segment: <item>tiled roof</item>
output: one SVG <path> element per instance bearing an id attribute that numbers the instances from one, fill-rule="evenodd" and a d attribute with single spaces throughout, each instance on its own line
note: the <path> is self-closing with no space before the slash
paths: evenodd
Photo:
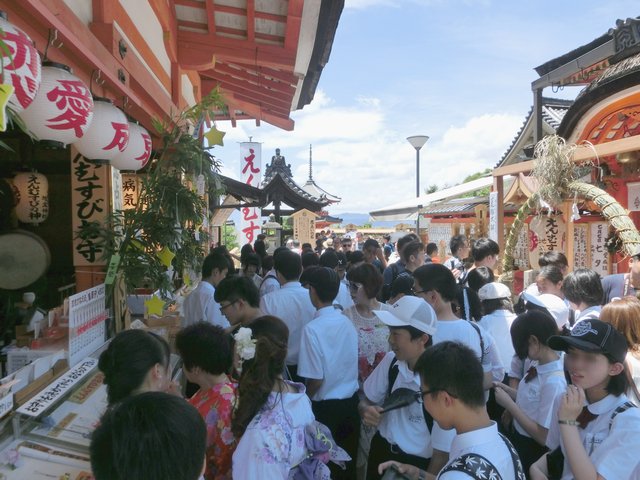
<path id="1" fill-rule="evenodd" d="M 553 131 L 557 130 L 565 114 L 573 103 L 573 101 L 569 100 L 557 99 L 544 97 L 542 100 L 542 116 L 543 122 L 547 124 Z M 520 129 L 514 138 L 512 142 L 495 167 L 496 168 L 503 164 L 523 135 L 529 136 L 531 131 L 534 116 L 533 107 L 531 107 Z"/>

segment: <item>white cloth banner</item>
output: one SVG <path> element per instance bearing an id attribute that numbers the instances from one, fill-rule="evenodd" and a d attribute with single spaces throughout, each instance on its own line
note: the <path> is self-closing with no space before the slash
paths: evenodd
<path id="1" fill-rule="evenodd" d="M 628 200 L 627 207 L 629 211 L 640 211 L 640 182 L 627 183 L 628 195 Z"/>
<path id="2" fill-rule="evenodd" d="M 605 241 L 608 235 L 608 223 L 600 222 L 590 223 L 591 233 L 590 243 L 591 257 L 591 268 L 602 276 L 609 275 L 608 260 L 609 256 Z"/>
<path id="3" fill-rule="evenodd" d="M 497 242 L 498 240 L 498 192 L 490 192 L 489 197 L 489 238 Z"/>
<path id="4" fill-rule="evenodd" d="M 261 144 L 256 142 L 242 142 L 240 145 L 240 154 L 241 158 L 240 165 L 240 177 L 242 182 L 251 186 L 258 188 L 262 178 Z M 261 229 L 261 209 L 256 207 L 244 207 L 241 209 L 240 232 L 239 243 L 243 245 L 247 243 L 253 244 L 257 236 Z"/>

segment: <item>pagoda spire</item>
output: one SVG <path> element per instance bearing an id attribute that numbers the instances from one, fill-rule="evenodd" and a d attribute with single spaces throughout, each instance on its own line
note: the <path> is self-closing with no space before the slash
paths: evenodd
<path id="1" fill-rule="evenodd" d="M 312 144 L 310 144 L 309 153 L 309 181 L 311 181 L 313 180 L 312 175 Z"/>

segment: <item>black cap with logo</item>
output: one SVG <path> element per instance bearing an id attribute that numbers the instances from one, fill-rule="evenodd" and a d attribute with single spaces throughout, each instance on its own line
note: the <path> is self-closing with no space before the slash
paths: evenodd
<path id="1" fill-rule="evenodd" d="M 575 324 L 571 331 L 569 336 L 553 336 L 548 339 L 548 346 L 555 350 L 567 351 L 571 347 L 590 352 L 601 353 L 609 356 L 618 362 L 624 363 L 628 348 L 625 337 L 609 324 L 598 320 L 592 319 L 581 321 Z"/>

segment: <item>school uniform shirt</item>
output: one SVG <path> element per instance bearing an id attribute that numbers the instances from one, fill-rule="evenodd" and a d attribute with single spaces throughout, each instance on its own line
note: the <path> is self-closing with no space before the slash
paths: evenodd
<path id="1" fill-rule="evenodd" d="M 358 338 L 355 328 L 349 319 L 339 310 L 332 306 L 328 306 L 318 310 L 313 320 L 304 327 L 301 340 L 297 373 L 301 377 L 323 381 L 321 386 L 311 399 L 315 401 L 350 398 L 358 389 Z"/>
<path id="2" fill-rule="evenodd" d="M 483 328 L 479 327 L 480 334 L 469 321 L 461 319 L 457 320 L 437 321 L 437 328 L 436 332 L 433 336 L 433 345 L 445 341 L 456 341 L 461 343 L 472 349 L 475 352 L 478 359 L 482 359 L 483 372 L 492 372 L 492 377 L 502 379 L 504 375 L 504 368 L 500 369 L 501 365 L 500 359 L 495 348 L 491 348 L 495 342 Z M 432 442 L 433 448 L 446 452 L 450 451 L 451 445 L 456 433 L 454 429 L 448 430 L 443 430 L 435 421 L 432 431 Z M 480 337 L 482 335 L 484 347 L 484 352 L 482 351 Z M 488 391 L 485 395 L 485 401 L 488 397 Z M 497 364 L 494 368 L 494 363 Z"/>
<path id="3" fill-rule="evenodd" d="M 516 477 L 513 464 L 512 456 L 504 440 L 499 435 L 497 425 L 493 420 L 490 426 L 465 433 L 457 435 L 452 443 L 448 465 L 457 461 L 462 456 L 468 454 L 475 454 L 480 455 L 485 458 L 496 468 L 503 480 L 515 480 Z M 455 471 L 450 471 L 438 475 L 436 479 L 443 480 L 468 480 L 471 478 L 466 473 Z"/>
<path id="4" fill-rule="evenodd" d="M 511 360 L 510 367 L 508 374 L 509 377 L 514 379 L 521 380 L 532 365 L 532 362 L 527 356 L 524 360 L 514 355 Z"/>
<path id="5" fill-rule="evenodd" d="M 573 329 L 577 323 L 584 320 L 598 319 L 601 311 L 601 306 L 592 306 L 582 311 L 575 311 L 575 315 L 576 315 Z"/>
<path id="6" fill-rule="evenodd" d="M 564 359 L 562 356 L 557 360 L 540 366 L 537 361 L 532 361 L 532 366 L 536 368 L 537 375 L 528 382 L 523 378 L 520 382 L 517 390 L 516 403 L 527 416 L 539 425 L 545 428 L 549 429 L 553 410 L 554 402 L 557 396 L 565 393 L 567 384 L 564 374 Z M 514 427 L 520 434 L 531 438 L 531 436 L 514 418 Z"/>
<path id="7" fill-rule="evenodd" d="M 286 365 L 298 365 L 298 360 L 302 331 L 305 325 L 311 321 L 315 314 L 315 308 L 311 302 L 308 290 L 302 287 L 300 282 L 295 281 L 284 284 L 280 289 L 267 294 L 261 298 L 260 305 L 260 309 L 266 315 L 272 315 L 278 317 L 287 325 L 289 332 L 288 351 L 286 361 Z"/>
<path id="8" fill-rule="evenodd" d="M 259 293 L 262 298 L 265 295 L 274 291 L 280 290 L 281 287 L 274 269 L 272 269 L 264 276 L 259 288 Z"/>
<path id="9" fill-rule="evenodd" d="M 424 416 L 421 403 L 413 402 L 408 406 L 383 413 L 378 429 L 381 436 L 392 445 L 396 445 L 405 453 L 431 459 L 432 449 L 430 436 Z M 395 352 L 388 352 L 377 367 L 373 371 L 364 383 L 363 387 L 364 393 L 368 400 L 378 405 L 382 405 L 387 395 L 388 389 L 389 368 L 395 357 Z M 399 360 L 396 364 L 398 368 L 398 375 L 392 387 L 391 392 L 399 388 L 408 388 L 417 392 L 421 390 L 420 375 L 410 370 L 406 362 Z"/>
<path id="10" fill-rule="evenodd" d="M 511 364 L 511 359 L 515 353 L 510 334 L 510 327 L 517 315 L 507 310 L 499 309 L 491 313 L 482 317 L 478 323 L 482 327 L 493 337 L 503 366 L 507 366 Z"/>
<path id="11" fill-rule="evenodd" d="M 354 303 L 350 295 L 347 284 L 340 282 L 339 290 L 337 295 L 334 301 L 334 305 L 340 305 L 343 311 L 346 310 L 354 305 Z"/>
<path id="12" fill-rule="evenodd" d="M 633 354 L 633 352 L 628 352 L 626 357 L 627 365 L 630 371 L 633 382 L 636 388 L 634 389 L 631 385 L 627 391 L 627 395 L 632 402 L 638 407 L 640 407 L 640 398 L 636 395 L 635 391 L 640 389 L 640 359 Z"/>
<path id="13" fill-rule="evenodd" d="M 624 394 L 619 396 L 609 395 L 599 401 L 588 405 L 588 411 L 599 416 L 589 423 L 585 429 L 578 428 L 583 445 L 598 474 L 608 480 L 629 479 L 638 459 L 638 452 L 640 452 L 640 409 L 633 407 L 619 414 L 611 421 L 612 415 L 615 409 L 629 400 Z M 572 480 L 574 477 L 570 469 L 565 449 L 561 437 L 558 421 L 558 407 L 562 399 L 562 394 L 555 398 L 552 419 L 546 443 L 552 451 L 560 445 L 565 456 L 564 467 L 561 480 Z"/>
<path id="14" fill-rule="evenodd" d="M 214 299 L 215 287 L 207 281 L 200 281 L 196 287 L 185 299 L 183 305 L 183 317 L 182 326 L 184 327 L 203 321 L 225 328 L 230 326 L 229 322 L 220 310 L 220 305 Z"/>

